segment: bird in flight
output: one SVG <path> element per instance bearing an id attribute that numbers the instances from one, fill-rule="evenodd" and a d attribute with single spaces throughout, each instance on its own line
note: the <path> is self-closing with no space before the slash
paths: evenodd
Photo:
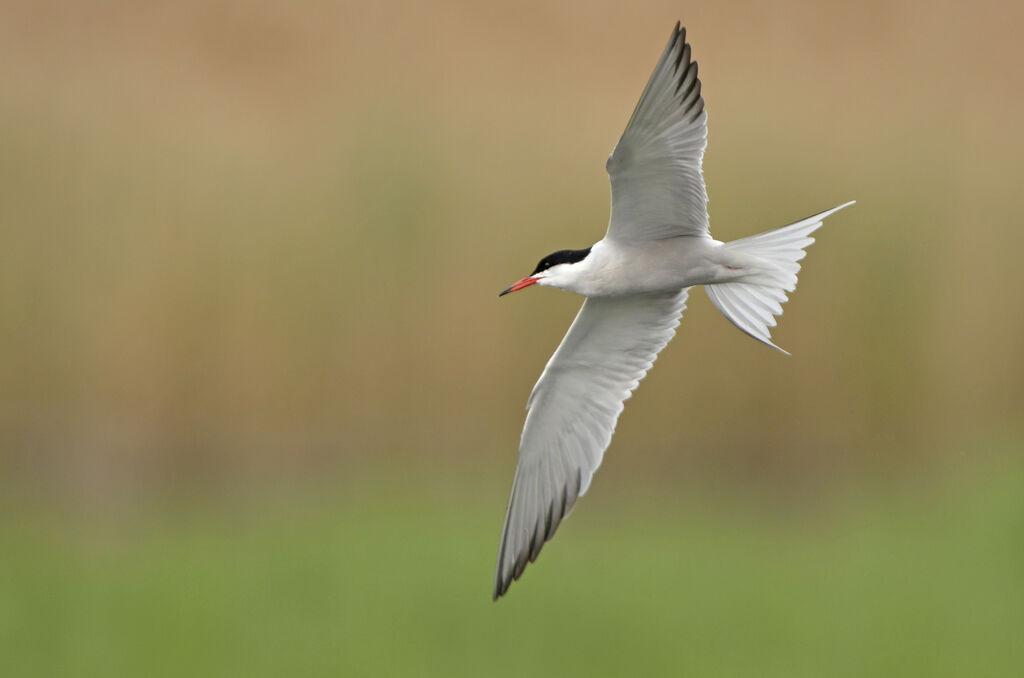
<path id="1" fill-rule="evenodd" d="M 612 195 L 610 222 L 604 238 L 588 248 L 556 251 L 540 260 L 533 272 L 500 293 L 499 297 L 537 284 L 575 292 L 586 300 L 531 392 L 498 553 L 493 595 L 496 601 L 532 562 L 588 487 L 610 441 L 624 404 L 676 331 L 691 287 L 702 284 L 715 307 L 741 331 L 777 350 L 768 333 L 796 285 L 800 262 L 824 218 L 854 203 L 850 202 L 772 231 L 729 242 L 714 240 L 710 234 L 702 159 L 707 141 L 707 120 L 696 61 L 692 60 L 684 29 L 678 23 L 618 143 L 606 163 Z"/>

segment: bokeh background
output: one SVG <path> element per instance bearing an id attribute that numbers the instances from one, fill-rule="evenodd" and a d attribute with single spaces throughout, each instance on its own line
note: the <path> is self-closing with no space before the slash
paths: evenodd
<path id="1" fill-rule="evenodd" d="M 185 0 L 177 3 L 17 1 L 0 3 L 0 654 L 5 675 L 391 675 L 1018 676 L 1024 668 L 1024 285 L 1021 195 L 1024 105 L 1020 2 L 648 2 L 296 2 Z M 553 249 L 586 247 L 603 234 L 609 197 L 603 165 L 678 17 L 689 29 L 711 121 L 706 170 L 714 235 L 733 240 L 856 199 L 822 229 L 774 337 L 794 355 L 786 358 L 738 333 L 697 292 L 675 339 L 630 403 L 593 488 L 541 558 L 497 605 L 490 602 L 492 569 L 527 393 L 580 303 L 572 295 L 537 289 L 499 300 L 496 294 Z"/>

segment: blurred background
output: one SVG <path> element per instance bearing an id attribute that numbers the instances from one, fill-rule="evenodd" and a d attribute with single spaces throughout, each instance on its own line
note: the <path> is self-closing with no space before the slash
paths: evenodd
<path id="1" fill-rule="evenodd" d="M 620 675 L 793 676 L 1022 675 L 1024 655 L 1024 284 L 1020 192 L 1024 107 L 1020 3 L 904 0 L 860 3 L 480 2 L 29 2 L 0 3 L 0 660 L 10 675 Z M 740 334 L 697 292 L 675 339 L 627 407 L 603 467 L 572 519 L 500 604 L 489 601 L 493 564 L 528 391 L 580 305 L 573 295 L 538 289 L 499 300 L 496 295 L 554 249 L 587 247 L 604 233 L 609 199 L 604 164 L 678 18 L 688 27 L 710 116 L 706 166 L 713 234 L 724 241 L 776 227 L 855 198 L 858 204 L 827 221 L 774 336 L 789 359 Z"/>

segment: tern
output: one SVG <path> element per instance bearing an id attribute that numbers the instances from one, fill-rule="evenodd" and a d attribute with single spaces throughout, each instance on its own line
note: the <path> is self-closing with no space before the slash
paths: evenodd
<path id="1" fill-rule="evenodd" d="M 849 202 L 781 228 L 731 242 L 711 238 L 702 160 L 707 141 L 707 119 L 698 72 L 684 29 L 677 23 L 626 127 L 606 163 L 613 198 L 606 236 L 589 248 L 557 251 L 541 259 L 532 273 L 501 292 L 499 296 L 541 284 L 585 296 L 582 307 L 531 392 L 498 553 L 493 595 L 496 601 L 533 561 L 587 488 L 608 447 L 624 404 L 676 331 L 691 287 L 702 285 L 716 308 L 741 331 L 778 350 L 769 333 L 796 283 L 801 259 L 825 217 L 854 203 Z"/>

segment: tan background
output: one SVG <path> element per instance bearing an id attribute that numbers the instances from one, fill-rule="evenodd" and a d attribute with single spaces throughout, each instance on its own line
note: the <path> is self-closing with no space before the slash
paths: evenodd
<path id="1" fill-rule="evenodd" d="M 775 336 L 795 357 L 778 356 L 735 332 L 698 293 L 675 340 L 626 412 L 611 459 L 630 454 L 630 464 L 726 465 L 740 473 L 768 468 L 799 475 L 876 462 L 922 465 L 950 444 L 1020 433 L 1024 408 L 1024 318 L 1019 191 L 1024 99 L 1016 28 L 1024 17 L 1018 4 L 887 2 L 824 7 L 819 3 L 720 3 L 682 8 L 668 2 L 630 10 L 618 3 L 352 3 L 186 2 L 169 4 L 31 2 L 0 7 L 0 123 L 5 141 L 0 160 L 0 317 L 2 468 L 73 491 L 285 472 L 302 477 L 358 459 L 391 456 L 509 466 L 528 389 L 574 314 L 577 299 L 547 290 L 499 300 L 494 295 L 554 249 L 585 246 L 603 234 L 609 200 L 603 165 L 678 14 L 684 8 L 711 118 L 706 165 L 713 233 L 725 240 L 774 227 L 853 198 L 860 202 L 823 229 Z"/>

